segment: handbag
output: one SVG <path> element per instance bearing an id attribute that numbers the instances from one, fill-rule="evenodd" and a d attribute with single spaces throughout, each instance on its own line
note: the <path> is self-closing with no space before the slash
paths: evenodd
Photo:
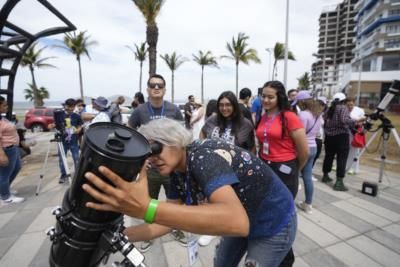
<path id="1" fill-rule="evenodd" d="M 362 127 L 359 127 L 353 137 L 353 139 L 351 143 L 352 147 L 358 148 L 362 148 L 365 147 L 366 143 L 366 137 Z"/>

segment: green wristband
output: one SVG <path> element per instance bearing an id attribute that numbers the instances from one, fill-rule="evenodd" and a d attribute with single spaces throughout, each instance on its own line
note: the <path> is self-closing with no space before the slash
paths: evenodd
<path id="1" fill-rule="evenodd" d="M 145 214 L 144 221 L 149 224 L 153 223 L 156 213 L 157 208 L 159 201 L 155 199 L 151 199 L 151 201 L 149 203 L 147 210 Z"/>

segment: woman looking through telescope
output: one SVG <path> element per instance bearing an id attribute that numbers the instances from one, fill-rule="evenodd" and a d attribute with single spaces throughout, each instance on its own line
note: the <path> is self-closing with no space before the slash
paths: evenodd
<path id="1" fill-rule="evenodd" d="M 100 173 L 109 179 L 116 187 L 111 186 L 93 173 L 87 172 L 86 177 L 90 183 L 83 184 L 83 189 L 101 203 L 88 202 L 86 206 L 97 210 L 119 212 L 134 217 L 144 219 L 147 223 L 127 228 L 125 232 L 131 241 L 149 240 L 163 235 L 175 228 L 194 233 L 223 236 L 214 260 L 214 266 L 236 266 L 247 251 L 245 263 L 261 266 L 278 266 L 289 250 L 295 238 L 297 223 L 293 199 L 288 189 L 268 166 L 252 154 L 238 147 L 221 140 L 202 140 L 191 143 L 191 134 L 178 122 L 166 118 L 144 124 L 139 130 L 152 144 L 158 146 L 158 153 L 153 153 L 149 160 L 159 171 L 162 175 L 170 175 L 171 187 L 166 203 L 149 198 L 145 163 L 136 182 L 126 182 L 111 170 L 104 167 L 99 168 Z"/>

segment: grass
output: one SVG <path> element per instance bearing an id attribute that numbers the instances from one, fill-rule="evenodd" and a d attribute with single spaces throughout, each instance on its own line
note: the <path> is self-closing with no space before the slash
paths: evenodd
<path id="1" fill-rule="evenodd" d="M 380 164 L 381 148 L 382 142 L 381 129 L 378 134 L 373 141 L 361 156 L 360 161 L 361 165 L 365 165 L 379 168 Z M 400 173 L 400 148 L 395 139 L 391 133 L 388 141 L 387 146 L 386 157 L 387 161 L 385 166 L 385 170 L 391 171 L 396 173 Z M 396 130 L 399 135 L 400 133 L 400 115 L 392 113 L 385 113 L 385 115 L 392 123 Z M 379 126 L 381 122 L 379 121 L 373 121 L 373 129 Z M 373 134 L 374 133 L 367 133 L 367 143 Z"/>

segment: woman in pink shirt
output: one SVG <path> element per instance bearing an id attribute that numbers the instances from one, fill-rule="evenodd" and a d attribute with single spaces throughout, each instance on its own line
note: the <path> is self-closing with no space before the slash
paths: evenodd
<path id="1" fill-rule="evenodd" d="M 13 181 L 21 168 L 21 163 L 18 145 L 19 143 L 19 139 L 17 131 L 15 125 L 9 121 L 4 117 L 1 116 L 2 113 L 6 113 L 8 109 L 7 103 L 4 97 L 0 96 L 0 196 L 2 204 L 3 205 L 14 203 L 19 203 L 24 201 L 24 198 L 15 196 L 10 190 L 10 186 Z"/>

